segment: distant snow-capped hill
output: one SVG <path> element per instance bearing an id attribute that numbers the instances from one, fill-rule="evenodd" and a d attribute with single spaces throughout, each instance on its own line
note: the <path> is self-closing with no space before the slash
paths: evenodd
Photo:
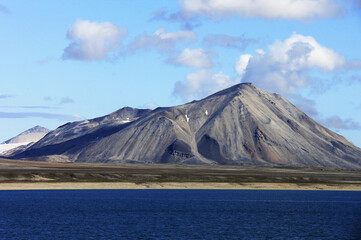
<path id="1" fill-rule="evenodd" d="M 4 142 L 6 144 L 12 144 L 25 143 L 36 142 L 45 136 L 50 130 L 46 128 L 40 126 L 36 126 L 34 127 L 29 129 L 10 139 Z"/>
<path id="2" fill-rule="evenodd" d="M 42 138 L 50 131 L 46 128 L 40 126 L 36 126 L 34 127 L 29 129 L 10 139 L 0 144 L 0 155 L 6 155 L 14 153 L 14 151 L 19 150 L 24 150 L 28 147 Z"/>

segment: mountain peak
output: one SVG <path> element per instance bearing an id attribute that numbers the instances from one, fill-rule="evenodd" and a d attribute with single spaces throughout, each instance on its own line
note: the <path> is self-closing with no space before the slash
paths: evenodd
<path id="1" fill-rule="evenodd" d="M 42 132 L 46 133 L 50 132 L 50 130 L 44 127 L 37 125 L 36 126 L 25 131 L 26 132 L 30 132 L 28 133 L 33 132 Z"/>
<path id="2" fill-rule="evenodd" d="M 206 99 L 207 99 L 218 96 L 225 95 L 238 94 L 239 92 L 246 91 L 254 91 L 258 92 L 261 90 L 253 84 L 248 82 L 244 82 L 246 83 L 241 83 L 237 84 L 225 89 L 215 93 L 205 98 Z"/>
<path id="3" fill-rule="evenodd" d="M 50 132 L 50 130 L 41 126 L 38 125 L 34 127 L 27 130 L 8 140 L 3 143 L 9 144 L 12 143 L 21 143 L 36 142 L 46 135 L 46 134 Z"/>
<path id="4" fill-rule="evenodd" d="M 134 109 L 126 107 L 106 116 L 96 119 L 73 123 L 58 128 L 24 152 L 14 157 L 38 157 L 55 158 L 60 155 L 70 161 L 93 162 L 150 163 L 214 164 L 298 166 L 347 168 L 361 168 L 361 150 L 341 136 L 320 125 L 279 95 L 266 92 L 249 83 L 241 83 L 216 93 L 204 99 L 179 106 L 149 110 Z M 129 119 L 124 122 L 124 117 Z"/>

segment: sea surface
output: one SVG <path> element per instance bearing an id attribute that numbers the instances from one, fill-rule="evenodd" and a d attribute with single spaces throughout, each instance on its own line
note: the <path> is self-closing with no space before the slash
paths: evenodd
<path id="1" fill-rule="evenodd" d="M 335 191 L 293 191 L 263 190 L 33 190 L 23 191 L 0 191 L 0 239 L 333 239 L 338 240 L 361 239 L 361 192 Z"/>

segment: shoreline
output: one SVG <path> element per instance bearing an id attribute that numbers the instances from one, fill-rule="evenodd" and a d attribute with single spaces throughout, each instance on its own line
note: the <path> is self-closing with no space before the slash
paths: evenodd
<path id="1" fill-rule="evenodd" d="M 164 182 L 158 183 L 154 182 L 144 183 L 122 182 L 55 182 L 57 183 L 46 182 L 22 183 L 18 182 L 16 183 L 0 183 L 0 190 L 86 190 L 97 189 L 101 190 L 112 189 L 183 189 L 196 189 L 219 190 L 311 190 L 344 191 L 361 191 L 361 184 L 307 184 L 285 183 L 244 183 L 240 184 L 236 183 L 203 182 Z"/>

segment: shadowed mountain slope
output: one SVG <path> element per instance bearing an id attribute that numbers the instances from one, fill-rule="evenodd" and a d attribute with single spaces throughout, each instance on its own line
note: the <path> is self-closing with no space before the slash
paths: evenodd
<path id="1" fill-rule="evenodd" d="M 53 131 L 27 150 L 14 156 L 14 158 L 33 157 L 40 157 L 45 160 L 53 160 L 89 162 L 115 162 L 156 163 L 211 164 L 257 165 L 304 166 L 318 166 L 342 168 L 361 168 L 361 150 L 346 139 L 322 126 L 310 118 L 285 99 L 276 94 L 271 94 L 261 90 L 249 83 L 243 83 L 216 93 L 202 100 L 175 107 L 163 108 L 158 108 L 152 111 L 125 108 L 101 118 L 79 122 L 66 124 Z M 122 110 L 126 112 L 126 121 L 118 115 Z"/>

